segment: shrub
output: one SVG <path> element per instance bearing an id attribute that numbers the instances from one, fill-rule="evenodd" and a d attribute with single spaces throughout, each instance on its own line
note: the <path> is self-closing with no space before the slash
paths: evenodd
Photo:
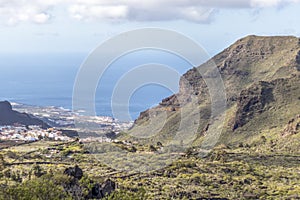
<path id="1" fill-rule="evenodd" d="M 71 197 L 66 194 L 62 186 L 60 186 L 56 184 L 51 180 L 46 179 L 41 177 L 42 178 L 38 178 L 28 181 L 27 181 L 21 184 L 13 186 L 8 186 L 4 188 L 0 188 L 0 199 L 15 200 L 21 199 L 40 200 L 64 199 L 71 199 Z"/>

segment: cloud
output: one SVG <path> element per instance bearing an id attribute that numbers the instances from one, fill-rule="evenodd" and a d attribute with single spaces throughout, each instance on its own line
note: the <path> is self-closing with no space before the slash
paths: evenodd
<path id="1" fill-rule="evenodd" d="M 46 13 L 39 13 L 35 15 L 34 14 L 33 18 L 32 18 L 35 23 L 41 24 L 45 23 L 50 19 L 50 15 Z"/>
<path id="2" fill-rule="evenodd" d="M 78 4 L 74 5 L 69 6 L 69 12 L 73 18 L 80 20 L 84 19 L 88 20 L 95 19 L 115 19 L 126 18 L 128 14 L 128 10 L 127 6 L 123 5 L 96 5 L 90 6 L 82 4 Z"/>
<path id="3" fill-rule="evenodd" d="M 30 4 L 28 1 L 22 0 L 0 0 L 0 14 L 1 22 L 3 22 L 6 24 L 11 25 L 15 25 L 22 22 L 30 22 L 38 24 L 43 24 L 49 21 L 51 17 L 51 15 L 49 11 L 52 6 L 56 6 L 61 1 L 55 0 L 51 0 L 46 3 L 46 1 L 36 0 L 30 1 Z"/>
<path id="4" fill-rule="evenodd" d="M 174 1 L 166 0 L 162 1 L 156 0 L 141 1 L 135 0 L 122 0 L 108 1 L 104 0 L 100 1 L 92 0 L 85 1 L 81 0 L 77 0 L 76 2 L 69 6 L 69 12 L 71 16 L 76 19 L 83 20 L 99 20 L 103 19 L 114 20 L 145 21 L 155 21 L 172 20 L 176 20 L 180 19 L 197 22 L 205 22 L 209 20 L 212 8 L 206 8 L 198 5 L 194 6 L 192 1 L 172 0 Z"/>
<path id="5" fill-rule="evenodd" d="M 224 9 L 228 8 L 233 9 L 247 9 L 271 7 L 277 7 L 293 3 L 299 3 L 300 0 L 208 0 L 147 0 L 143 1 L 137 0 L 56 0 L 0 0 L 0 18 L 5 24 L 14 25 L 23 22 L 29 22 L 39 24 L 47 23 L 52 17 L 54 8 L 63 7 L 67 12 L 67 16 L 77 20 L 92 21 L 98 21 L 102 20 L 117 21 L 123 20 L 134 21 L 149 21 L 184 20 L 199 23 L 206 23 L 210 21 L 214 9 Z M 59 20 L 59 17 L 67 17 L 65 16 L 56 16 Z"/>
<path id="6" fill-rule="evenodd" d="M 144 1 L 136 0 L 116 0 L 112 1 L 106 0 L 77 0 L 69 9 L 71 16 L 76 19 L 83 20 L 115 19 L 119 20 L 140 21 L 153 21 L 180 20 L 192 21 L 198 23 L 205 23 L 210 21 L 214 9 L 234 8 L 236 9 L 241 8 L 245 9 L 271 7 L 276 7 L 284 4 L 300 2 L 300 0 L 208 0 L 148 0 Z"/>

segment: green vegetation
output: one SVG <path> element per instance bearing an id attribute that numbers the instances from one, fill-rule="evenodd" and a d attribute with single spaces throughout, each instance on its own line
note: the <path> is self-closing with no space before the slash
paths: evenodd
<path id="1" fill-rule="evenodd" d="M 281 145 L 279 140 L 272 141 L 266 137 L 259 137 L 251 143 L 236 146 L 220 145 L 205 158 L 197 157 L 198 148 L 191 149 L 189 155 L 185 154 L 180 157 L 171 164 L 161 169 L 146 173 L 134 173 L 117 171 L 102 163 L 84 149 L 85 145 L 79 144 L 78 142 L 60 145 L 51 143 L 43 146 L 47 149 L 60 149 L 50 160 L 44 159 L 48 152 L 41 148 L 22 157 L 21 161 L 10 158 L 12 150 L 17 156 L 21 154 L 13 149 L 8 149 L 1 152 L 0 190 L 0 199 L 74 199 L 88 195 L 95 183 L 102 183 L 108 178 L 116 182 L 117 188 L 113 193 L 105 198 L 110 199 L 185 199 L 208 198 L 243 199 L 298 199 L 300 192 L 300 154 L 295 152 L 291 154 L 281 149 L 281 153 L 264 152 L 274 143 Z M 63 173 L 66 169 L 76 163 L 82 168 L 84 175 L 80 181 L 76 181 Z M 150 151 L 157 147 L 144 146 L 136 143 L 133 146 L 140 151 L 130 152 L 137 156 L 144 151 Z M 59 154 L 67 149 L 77 150 L 65 158 Z M 73 187 L 65 187 L 74 184 L 82 189 L 74 197 Z M 25 154 L 26 144 L 21 155 Z M 39 154 L 40 158 L 36 158 L 35 154 Z"/>
<path id="2" fill-rule="evenodd" d="M 56 177 L 48 177 L 43 177 L 37 178 L 30 180 L 24 181 L 23 183 L 14 185 L 6 186 L 5 188 L 2 186 L 0 194 L 0 199 L 14 200 L 19 199 L 26 199 L 39 200 L 60 199 L 72 199 L 70 195 L 69 195 L 65 192 L 63 187 L 59 185 L 55 181 Z"/>

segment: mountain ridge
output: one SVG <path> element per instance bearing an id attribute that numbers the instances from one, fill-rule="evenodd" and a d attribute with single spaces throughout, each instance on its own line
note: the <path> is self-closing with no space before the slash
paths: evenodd
<path id="1" fill-rule="evenodd" d="M 167 117 L 164 126 L 161 130 L 156 133 L 151 133 L 155 136 L 149 141 L 153 142 L 158 140 L 167 142 L 174 132 L 178 131 L 178 123 L 181 121 L 180 116 L 181 105 L 191 104 L 191 99 L 196 96 L 198 98 L 197 107 L 200 111 L 199 127 L 194 145 L 200 144 L 203 139 L 206 127 L 210 126 L 211 102 L 209 98 L 209 91 L 203 77 L 197 70 L 212 62 L 215 63 L 222 77 L 225 87 L 227 99 L 227 105 L 226 118 L 220 141 L 226 143 L 231 143 L 231 138 L 235 142 L 243 140 L 250 135 L 258 135 L 265 134 L 271 127 L 267 124 L 272 124 L 277 123 L 277 127 L 276 134 L 279 134 L 290 119 L 298 115 L 300 107 L 299 100 L 297 94 L 300 94 L 299 86 L 300 82 L 299 74 L 300 68 L 300 38 L 292 36 L 259 36 L 251 35 L 238 40 L 218 54 L 199 67 L 188 70 L 180 79 L 180 86 L 179 93 L 166 98 L 157 106 L 141 113 L 129 134 L 136 135 L 143 131 L 151 131 L 143 128 L 149 124 L 150 118 L 155 120 L 163 112 L 167 112 Z M 257 131 L 250 131 L 248 135 L 244 128 L 250 124 L 256 124 Z M 272 117 L 261 119 L 267 112 Z M 282 119 L 278 122 L 272 115 Z M 244 135 L 244 138 L 236 135 Z M 153 127 L 154 131 L 159 128 Z M 260 121 L 265 121 L 262 125 Z M 293 89 L 292 93 L 289 88 Z"/>

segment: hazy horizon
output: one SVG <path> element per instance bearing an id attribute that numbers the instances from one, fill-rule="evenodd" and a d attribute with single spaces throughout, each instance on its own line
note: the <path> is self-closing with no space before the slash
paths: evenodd
<path id="1" fill-rule="evenodd" d="M 133 0 L 112 3 L 104 1 L 76 1 L 72 2 L 63 0 L 46 2 L 42 1 L 33 1 L 29 3 L 14 1 L 7 2 L 0 7 L 0 28 L 1 32 L 0 43 L 0 84 L 6 86 L 1 88 L 0 95 L 0 100 L 6 99 L 28 104 L 61 106 L 70 108 L 72 104 L 73 85 L 80 66 L 94 49 L 102 43 L 112 37 L 127 31 L 141 28 L 154 27 L 176 31 L 190 38 L 199 44 L 207 53 L 211 57 L 220 52 L 237 40 L 248 35 L 289 35 L 300 36 L 300 13 L 300 4 L 298 0 L 291 0 L 269 1 L 264 0 L 224 1 L 219 0 L 206 2 L 202 1 L 148 1 L 138 4 Z M 97 92 L 105 96 L 98 95 L 96 101 L 106 106 L 110 105 L 110 97 L 115 83 L 120 76 L 138 65 L 155 62 L 169 65 L 182 74 L 192 67 L 183 60 L 165 53 L 152 51 L 147 53 L 143 52 L 131 55 L 121 59 L 123 63 L 117 62 L 107 73 L 108 79 L 104 77 Z M 136 117 L 140 111 L 159 103 L 161 99 L 173 94 L 168 89 L 153 85 L 139 89 L 131 99 L 131 104 L 136 105 L 132 112 L 132 116 Z M 98 108 L 100 115 L 108 114 L 107 108 L 102 110 Z M 126 65 L 126 70 L 122 69 L 122 64 Z M 114 77 L 110 81 L 111 73 Z"/>

